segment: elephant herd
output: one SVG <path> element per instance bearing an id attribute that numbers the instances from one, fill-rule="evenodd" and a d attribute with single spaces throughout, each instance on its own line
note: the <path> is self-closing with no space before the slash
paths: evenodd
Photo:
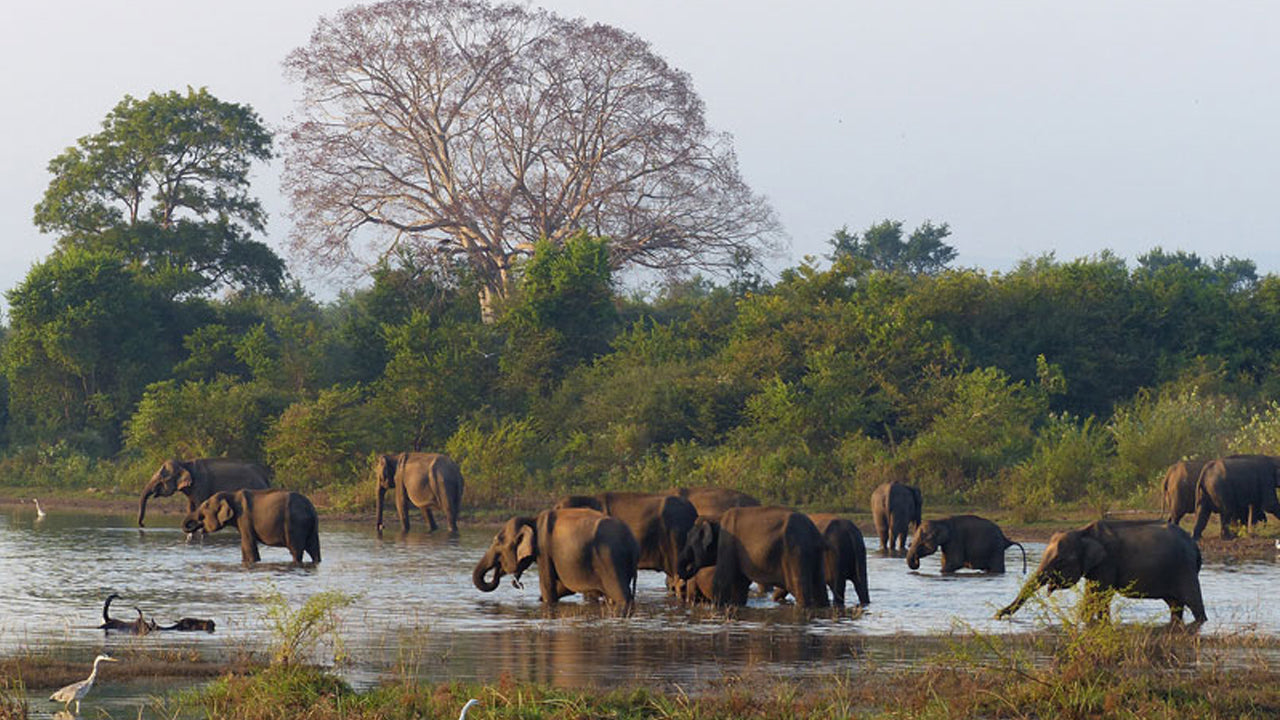
<path id="1" fill-rule="evenodd" d="M 472 571 L 473 585 L 482 592 L 493 592 L 506 574 L 519 589 L 524 571 L 537 563 L 541 602 L 551 604 L 572 593 L 603 601 L 624 614 L 634 608 L 637 572 L 650 569 L 666 574 L 668 588 L 684 601 L 730 606 L 746 604 L 751 583 L 772 591 L 777 601 L 790 594 L 801 608 L 843 607 L 847 582 L 852 582 L 860 605 L 870 603 L 865 540 L 849 519 L 764 505 L 747 494 L 723 488 L 677 488 L 661 493 L 610 492 L 568 496 L 534 516 L 514 516 L 503 524 Z M 1206 618 L 1198 580 L 1201 558 L 1197 542 L 1210 513 L 1220 513 L 1225 538 L 1234 523 L 1264 522 L 1267 511 L 1280 518 L 1280 458 L 1239 454 L 1206 462 L 1181 462 L 1170 469 L 1164 481 L 1165 519 L 1158 521 L 1099 521 L 1051 536 L 1039 566 L 997 618 L 1014 614 L 1041 586 L 1053 591 L 1087 580 L 1085 597 L 1096 616 L 1105 614 L 1112 594 L 1165 600 L 1175 621 L 1189 608 L 1198 624 Z M 317 513 L 311 502 L 299 493 L 271 488 L 268 472 L 256 464 L 226 459 L 167 460 L 144 487 L 137 521 L 143 526 L 148 498 L 184 493 L 189 501 L 184 530 L 210 533 L 233 523 L 240 531 L 243 562 L 257 562 L 259 544 L 288 548 L 296 564 L 306 555 L 320 562 Z M 906 564 L 914 571 L 922 558 L 940 551 L 943 574 L 967 568 L 1003 574 L 1007 548 L 1018 546 L 1026 573 L 1026 552 L 992 521 L 970 514 L 922 520 L 923 498 L 919 489 L 897 481 L 877 486 L 869 502 L 882 553 L 906 552 Z M 430 531 L 438 528 L 432 509 L 443 513 L 451 531 L 456 534 L 464 484 L 458 465 L 441 453 L 401 453 L 381 455 L 376 462 L 376 528 L 381 533 L 386 492 L 393 492 L 401 530 L 408 531 L 411 508 L 419 508 Z M 1194 510 L 1197 519 L 1193 538 L 1177 526 L 1178 519 Z"/>

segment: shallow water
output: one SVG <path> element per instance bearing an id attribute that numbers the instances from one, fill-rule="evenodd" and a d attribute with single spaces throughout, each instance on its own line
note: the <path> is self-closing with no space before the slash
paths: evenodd
<path id="1" fill-rule="evenodd" d="M 470 573 L 496 529 L 464 526 L 460 536 L 388 533 L 380 539 L 368 525 L 322 522 L 322 564 L 294 569 L 284 548 L 260 548 L 264 562 L 249 570 L 241 566 L 238 536 L 232 529 L 188 543 L 173 517 L 157 517 L 141 532 L 130 517 L 52 511 L 38 522 L 32 508 L 0 512 L 0 653 L 47 650 L 87 664 L 98 651 L 125 654 L 132 648 L 178 649 L 220 659 L 270 646 L 272 637 L 265 621 L 263 594 L 279 590 L 295 608 L 316 592 L 333 589 L 358 596 L 342 614 L 341 641 L 349 660 L 340 669 L 354 685 L 372 684 L 389 673 L 408 672 L 430 680 L 494 680 L 502 677 L 578 686 L 636 681 L 693 691 L 719 679 L 762 674 L 795 679 L 838 671 L 856 672 L 869 659 L 880 665 L 912 662 L 939 649 L 938 643 L 915 637 L 955 631 L 1024 632 L 1043 627 L 1052 617 L 1030 605 L 1011 622 L 992 620 L 993 612 L 1013 598 L 1024 579 L 1020 553 L 1012 547 L 1005 558 L 1011 571 L 1001 577 L 972 573 L 941 577 L 938 556 L 923 559 L 920 572 L 910 572 L 902 558 L 882 556 L 868 537 L 872 605 L 861 615 L 828 611 L 810 615 L 754 596 L 747 608 L 731 613 L 679 606 L 667 596 L 661 573 L 641 572 L 635 616 L 611 618 L 603 607 L 569 597 L 553 612 L 540 607 L 535 568 L 526 575 L 524 590 L 513 588 L 506 577 L 497 592 L 483 595 L 472 586 Z M 1274 562 L 1207 566 L 1200 577 L 1210 619 L 1202 632 L 1280 634 L 1280 610 L 1262 600 L 1280 577 Z M 113 591 L 123 596 L 112 605 L 112 616 L 131 621 L 134 606 L 163 624 L 184 616 L 215 619 L 217 633 L 157 633 L 141 638 L 97 631 L 103 599 Z M 83 706 L 86 718 L 101 708 L 133 717 L 155 687 L 131 684 L 97 690 Z M 1159 601 L 1117 602 L 1117 617 L 1127 621 L 1165 621 L 1168 609 Z M 51 689 L 34 688 L 32 706 L 38 718 L 58 708 L 44 699 Z M 1033 569 L 1044 546 L 1028 542 L 1028 563 Z M 903 636 L 899 641 L 875 641 L 880 636 Z"/>

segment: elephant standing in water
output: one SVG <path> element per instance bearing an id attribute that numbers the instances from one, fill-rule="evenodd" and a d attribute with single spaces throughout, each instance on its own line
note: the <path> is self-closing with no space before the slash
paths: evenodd
<path id="1" fill-rule="evenodd" d="M 545 510 L 536 517 L 512 517 L 494 537 L 488 550 L 473 569 L 473 583 L 482 593 L 495 591 L 503 574 L 510 574 L 517 588 L 522 574 L 535 560 L 538 565 L 541 602 L 554 605 L 562 597 L 575 593 L 591 596 L 604 596 L 611 605 L 627 614 L 633 607 L 640 547 L 626 525 L 619 520 L 587 508 Z M 486 577 L 492 570 L 492 580 Z"/>
<path id="2" fill-rule="evenodd" d="M 607 492 L 594 495 L 574 495 L 563 498 L 555 505 L 555 509 L 572 508 L 589 508 L 616 518 L 626 524 L 641 547 L 638 568 L 644 570 L 658 570 L 664 572 L 670 582 L 676 580 L 678 556 L 698 516 L 697 511 L 689 501 L 676 496 L 623 492 Z"/>
<path id="3" fill-rule="evenodd" d="M 784 588 L 795 597 L 797 605 L 807 608 L 829 607 L 823 568 L 825 541 L 812 520 L 802 513 L 779 507 L 736 507 L 726 511 L 718 522 L 699 517 L 679 557 L 679 577 L 687 581 L 703 568 L 714 565 L 712 580 L 712 600 L 718 605 L 746 605 L 750 582 Z"/>
<path id="4" fill-rule="evenodd" d="M 1280 482 L 1280 458 L 1263 455 L 1236 455 L 1213 460 L 1204 466 L 1196 486 L 1196 521 L 1192 536 L 1198 542 L 1212 512 L 1218 512 L 1221 525 L 1221 538 L 1226 539 L 1233 537 L 1231 526 L 1237 522 L 1250 527 L 1257 522 L 1265 522 L 1265 514 L 1269 512 L 1280 519 L 1280 503 L 1277 499 L 1276 489 Z"/>
<path id="5" fill-rule="evenodd" d="M 1041 586 L 1049 585 L 1050 592 L 1071 587 L 1082 578 L 1086 579 L 1085 600 L 1081 603 L 1082 615 L 1107 620 L 1111 597 L 1117 592 L 1127 597 L 1165 600 L 1170 609 L 1172 622 L 1182 622 L 1184 607 L 1191 610 L 1197 624 L 1204 622 L 1206 617 L 1198 576 L 1202 561 L 1198 546 L 1184 530 L 1163 521 L 1100 521 L 1075 530 L 1056 533 L 1052 536 L 1037 570 L 1026 582 L 1015 600 L 997 613 L 996 618 L 1008 617 L 1018 610 Z"/>
<path id="6" fill-rule="evenodd" d="M 188 500 L 188 514 L 192 513 L 199 505 L 218 492 L 246 489 L 266 489 L 270 487 L 268 470 L 255 463 L 224 458 L 203 458 L 187 461 L 172 459 L 165 461 L 155 473 L 145 487 L 139 504 L 138 525 L 143 527 L 148 499 L 152 497 L 165 497 L 177 492 L 185 494 Z"/>
<path id="7" fill-rule="evenodd" d="M 881 552 L 890 552 L 895 549 L 906 550 L 907 539 L 911 531 L 911 526 L 920 526 L 923 503 L 922 494 L 919 488 L 895 481 L 882 484 L 873 491 L 870 501 L 871 510 L 881 545 Z"/>
<path id="8" fill-rule="evenodd" d="M 843 608 L 845 604 L 845 587 L 848 582 L 853 582 L 860 606 L 870 605 L 865 542 L 862 533 L 853 522 L 830 514 L 811 514 L 810 517 L 826 543 L 823 553 L 823 568 L 824 578 L 831 593 L 832 603 L 835 607 Z M 775 601 L 781 601 L 788 595 L 786 588 L 776 588 L 772 596 Z M 709 580 L 703 585 L 709 588 Z M 695 579 L 701 576 L 702 570 Z"/>
<path id="9" fill-rule="evenodd" d="M 190 533 L 199 532 L 212 533 L 234 523 L 241 533 L 242 563 L 251 564 L 260 561 L 258 544 L 288 548 L 294 564 L 301 564 L 304 551 L 314 564 L 321 561 L 318 533 L 318 515 L 311 501 L 300 493 L 279 489 L 267 490 L 247 490 L 217 493 L 200 505 L 184 523 L 184 530 Z"/>
<path id="10" fill-rule="evenodd" d="M 1021 544 L 1008 539 L 996 523 L 974 515 L 957 515 L 923 522 L 918 528 L 906 559 L 908 566 L 913 570 L 919 569 L 919 559 L 942 550 L 942 573 L 953 573 L 962 568 L 966 568 L 996 573 L 1005 573 L 1004 554 L 1008 547 L 1017 546 L 1022 552 L 1024 574 L 1026 570 L 1026 552 Z"/>
<path id="11" fill-rule="evenodd" d="M 379 533 L 383 528 L 383 515 L 385 494 L 389 490 L 395 490 L 395 501 L 402 532 L 408 532 L 410 506 L 419 507 L 431 532 L 437 531 L 438 525 L 430 510 L 437 509 L 445 513 L 451 533 L 457 534 L 464 484 L 459 466 L 445 454 L 408 452 L 379 455 L 375 473 L 377 491 L 376 512 L 376 527 Z"/>

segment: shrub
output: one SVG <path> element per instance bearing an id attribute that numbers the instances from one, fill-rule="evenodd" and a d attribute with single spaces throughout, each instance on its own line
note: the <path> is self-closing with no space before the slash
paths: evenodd
<path id="1" fill-rule="evenodd" d="M 1105 478 L 1109 466 L 1111 449 L 1109 435 L 1091 417 L 1082 422 L 1068 415 L 1053 415 L 1038 434 L 1030 457 L 1013 467 L 1010 472 L 1003 474 L 999 493 L 1004 503 L 1015 510 L 1023 520 L 1036 520 L 1041 513 L 1057 504 L 1079 500 L 1101 479 Z"/>
<path id="2" fill-rule="evenodd" d="M 1264 409 L 1251 415 L 1247 423 L 1232 436 L 1229 442 L 1229 450 L 1235 453 L 1280 455 L 1280 403 L 1273 401 Z"/>
<path id="3" fill-rule="evenodd" d="M 466 497 L 469 502 L 514 507 L 520 499 L 519 494 L 535 488 L 533 468 L 537 461 L 540 443 L 532 420 L 508 418 L 482 418 L 463 421 L 446 446 L 448 454 L 460 465 L 466 485 Z"/>
<path id="4" fill-rule="evenodd" d="M 364 416 L 363 391 L 359 388 L 337 387 L 321 391 L 314 400 L 293 403 L 269 426 L 264 442 L 265 453 L 282 487 L 301 489 L 333 484 L 354 484 L 367 468 L 367 456 L 373 449 L 369 433 L 370 422 Z"/>
<path id="5" fill-rule="evenodd" d="M 243 383 L 227 376 L 220 376 L 212 381 L 178 382 L 171 380 L 154 383 L 148 387 L 126 429 L 127 447 L 140 453 L 154 465 L 174 456 L 186 458 L 223 456 L 253 459 L 262 458 L 260 439 L 269 419 L 284 409 L 284 396 L 271 387 L 255 382 Z"/>
<path id="6" fill-rule="evenodd" d="M 284 595 L 273 587 L 262 596 L 266 609 L 266 622 L 273 635 L 274 644 L 272 663 L 282 665 L 290 665 L 307 661 L 327 638 L 334 662 L 344 659 L 343 645 L 338 632 L 340 625 L 339 612 L 354 603 L 358 598 L 338 591 L 323 591 L 310 596 L 298 610 L 293 610 Z"/>

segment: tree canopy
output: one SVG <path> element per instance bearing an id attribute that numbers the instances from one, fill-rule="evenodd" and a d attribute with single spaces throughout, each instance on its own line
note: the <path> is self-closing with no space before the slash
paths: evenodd
<path id="1" fill-rule="evenodd" d="M 837 231 L 829 241 L 833 248 L 832 258 L 848 257 L 867 260 L 874 269 L 912 274 L 935 274 L 943 270 L 957 256 L 957 251 L 943 241 L 950 235 L 949 224 L 934 225 L 931 221 L 925 221 L 904 241 L 902 223 L 894 220 L 886 220 L 871 226 L 861 234 L 850 233 L 846 226 Z"/>
<path id="2" fill-rule="evenodd" d="M 380 252 L 408 243 L 419 253 L 461 256 L 472 266 L 487 299 L 505 296 L 511 287 L 514 258 L 531 255 L 538 240 L 559 244 L 580 231 L 609 238 L 610 263 L 616 268 L 632 264 L 651 268 L 732 267 L 776 242 L 779 226 L 772 210 L 740 177 L 730 137 L 707 126 L 703 105 L 686 74 L 668 65 L 639 37 L 610 26 L 560 18 L 543 10 L 471 0 L 396 0 L 351 8 L 319 23 L 308 44 L 290 53 L 285 66 L 303 88 L 304 98 L 289 136 L 284 182 L 296 215 L 294 245 L 335 265 L 359 256 L 362 237 Z"/>
<path id="3" fill-rule="evenodd" d="M 53 178 L 35 210 L 35 224 L 44 232 L 60 234 L 59 246 L 113 250 L 138 266 L 170 296 L 201 294 L 223 286 L 267 290 L 279 290 L 286 272 L 282 260 L 264 243 L 252 239 L 252 233 L 263 231 L 266 217 L 259 202 L 249 194 L 249 172 L 254 161 L 270 159 L 272 140 L 257 114 L 247 106 L 220 101 L 203 88 L 185 92 L 153 93 L 141 101 L 128 95 L 104 118 L 101 132 L 83 137 L 48 164 Z"/>

